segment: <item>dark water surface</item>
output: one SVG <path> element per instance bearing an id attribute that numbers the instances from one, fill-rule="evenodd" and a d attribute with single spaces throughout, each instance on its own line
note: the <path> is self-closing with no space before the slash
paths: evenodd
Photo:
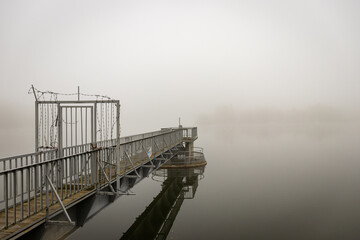
<path id="1" fill-rule="evenodd" d="M 194 198 L 185 199 L 182 203 L 167 239 L 360 239 L 360 129 L 358 124 L 323 124 L 313 124 L 304 125 L 280 125 L 258 124 L 227 127 L 214 125 L 198 126 L 199 138 L 194 145 L 204 147 L 205 157 L 208 163 L 203 174 L 204 178 L 198 181 Z M 81 228 L 71 235 L 67 239 L 119 239 L 159 194 L 166 184 L 162 183 L 166 178 L 155 176 L 144 180 L 133 188 L 134 196 L 123 196 L 91 219 Z"/>

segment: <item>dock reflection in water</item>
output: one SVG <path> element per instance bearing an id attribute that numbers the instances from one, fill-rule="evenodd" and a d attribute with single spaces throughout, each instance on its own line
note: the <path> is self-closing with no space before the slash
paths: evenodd
<path id="1" fill-rule="evenodd" d="M 198 186 L 198 181 L 204 178 L 204 173 L 205 167 L 185 168 L 161 169 L 154 172 L 152 177 L 154 180 L 163 182 L 161 191 L 154 199 L 141 215 L 139 216 L 128 230 L 124 234 L 121 238 L 126 240 L 135 239 L 166 239 L 167 236 L 180 209 L 184 200 L 187 199 L 194 199 Z"/>

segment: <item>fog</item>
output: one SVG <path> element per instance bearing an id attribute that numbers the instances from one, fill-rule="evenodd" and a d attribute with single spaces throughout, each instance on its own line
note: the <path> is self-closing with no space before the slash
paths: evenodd
<path id="1" fill-rule="evenodd" d="M 24 153 L 33 149 L 34 127 L 34 97 L 27 93 L 32 83 L 37 89 L 65 93 L 76 93 L 78 85 L 83 93 L 107 95 L 121 101 L 121 135 L 129 135 L 177 125 L 179 116 L 184 126 L 230 123 L 235 125 L 250 122 L 310 122 L 314 120 L 323 125 L 327 122 L 340 122 L 357 121 L 360 107 L 360 46 L 359 1 L 202 1 L 136 1 L 0 1 L 0 77 L 1 81 L 0 108 L 1 112 L 0 125 L 1 157 L 15 152 Z"/>
<path id="2" fill-rule="evenodd" d="M 21 0 L 1 0 L 0 8 L 0 158 L 34 151 L 35 125 L 34 97 L 29 90 L 32 84 L 39 90 L 63 93 L 76 93 L 79 85 L 81 93 L 106 95 L 121 102 L 121 136 L 129 135 L 177 126 L 179 117 L 183 126 L 197 126 L 199 136 L 194 145 L 203 147 L 208 164 L 194 199 L 184 202 L 169 235 L 173 239 L 359 239 L 358 223 L 360 218 L 359 169 L 360 148 L 360 0 L 305 0 L 299 1 L 269 0 L 185 0 L 181 1 L 163 0 L 102 1 L 86 0 L 71 1 Z M 160 183 L 148 178 L 134 188 L 137 196 L 124 196 L 89 221 L 69 238 L 75 239 L 105 238 L 118 240 L 161 188 Z"/>

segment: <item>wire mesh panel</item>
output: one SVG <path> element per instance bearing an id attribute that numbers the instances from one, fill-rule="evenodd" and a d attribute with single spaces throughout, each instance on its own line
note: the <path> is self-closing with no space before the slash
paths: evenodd
<path id="1" fill-rule="evenodd" d="M 53 149 L 57 147 L 58 137 L 58 103 L 38 104 L 36 101 L 36 105 L 35 114 L 37 127 L 36 131 L 37 143 L 37 147 L 36 151 L 43 151 L 49 149 Z"/>
<path id="2" fill-rule="evenodd" d="M 96 139 L 100 146 L 100 147 L 104 147 L 113 146 L 115 142 L 109 141 L 115 138 L 116 138 L 117 130 L 117 109 L 116 102 L 101 101 L 95 103 L 96 114 L 95 119 L 96 117 L 96 127 L 95 125 L 96 131 Z"/>

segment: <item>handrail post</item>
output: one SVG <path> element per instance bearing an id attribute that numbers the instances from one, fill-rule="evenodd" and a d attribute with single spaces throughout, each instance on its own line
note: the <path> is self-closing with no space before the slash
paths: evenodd
<path id="1" fill-rule="evenodd" d="M 5 201 L 5 229 L 7 229 L 9 224 L 8 221 L 8 173 L 5 173 L 4 177 L 5 177 L 4 182 L 5 188 L 4 186 L 5 195 L 4 193 Z"/>
<path id="2" fill-rule="evenodd" d="M 62 106 L 61 108 L 60 103 L 57 104 L 58 116 L 58 158 L 63 157 L 63 139 L 62 122 Z"/>
<path id="3" fill-rule="evenodd" d="M 116 104 L 116 115 L 117 133 L 117 138 L 116 155 L 116 159 L 117 157 L 116 164 L 116 187 L 118 192 L 120 189 L 120 152 L 120 102 L 119 100 Z"/>
<path id="4" fill-rule="evenodd" d="M 48 184 L 49 185 L 48 181 L 47 180 L 45 184 L 46 198 L 46 222 L 48 222 L 49 218 L 49 198 L 48 194 L 49 188 Z M 45 169 L 46 177 L 48 177 L 48 163 L 45 164 Z"/>
<path id="5" fill-rule="evenodd" d="M 38 102 L 36 98 L 35 105 L 35 153 L 39 152 L 38 151 L 39 143 L 39 131 L 38 126 L 39 128 L 38 119 Z"/>

